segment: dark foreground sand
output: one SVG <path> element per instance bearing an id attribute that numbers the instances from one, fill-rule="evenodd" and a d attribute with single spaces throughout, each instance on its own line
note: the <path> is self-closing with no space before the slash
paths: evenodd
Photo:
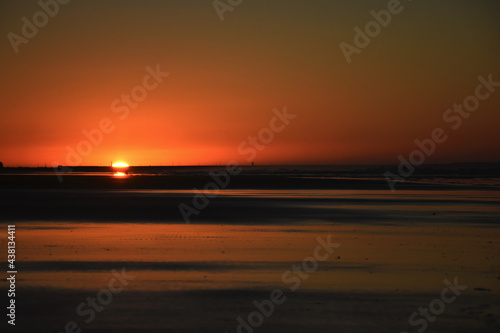
<path id="1" fill-rule="evenodd" d="M 274 289 L 283 290 L 285 303 L 275 305 L 273 313 L 254 332 L 313 332 L 326 330 L 341 332 L 415 332 L 423 325 L 409 325 L 409 316 L 441 296 L 445 280 L 468 286 L 429 323 L 427 332 L 496 332 L 500 321 L 500 269 L 498 259 L 500 230 L 491 227 L 465 225 L 458 227 L 421 225 L 417 227 L 399 226 L 264 226 L 129 224 L 103 223 L 98 224 L 80 223 L 36 224 L 26 223 L 18 227 L 19 263 L 17 329 L 23 332 L 62 332 L 67 322 L 73 321 L 85 332 L 237 332 L 239 316 L 246 318 L 257 309 L 253 302 L 269 300 Z M 296 274 L 287 275 L 300 281 L 297 290 L 291 290 L 296 283 L 283 279 L 283 273 L 302 263 L 305 258 L 312 257 L 318 244 L 317 237 L 327 240 L 328 236 L 341 245 L 304 279 Z M 87 324 L 88 314 L 77 313 L 78 306 L 97 296 L 101 290 L 109 289 L 109 281 L 122 269 L 129 278 L 122 291 L 113 295 L 109 304 L 103 304 L 100 312 L 94 311 L 96 317 Z"/>
<path id="2" fill-rule="evenodd" d="M 27 332 L 60 332 L 67 321 L 74 320 L 84 332 L 106 332 L 110 333 L 135 332 L 237 332 L 237 317 L 247 315 L 256 308 L 250 303 L 254 300 L 264 300 L 270 296 L 267 292 L 235 290 L 165 292 L 123 292 L 101 312 L 96 314 L 96 319 L 89 324 L 85 324 L 82 318 L 76 315 L 75 307 L 90 295 L 86 292 L 67 292 L 56 289 L 35 289 L 27 288 L 19 295 L 19 299 L 29 311 L 22 311 L 19 318 L 20 324 L 16 331 Z M 273 315 L 265 320 L 262 326 L 255 328 L 255 332 L 398 332 L 405 330 L 413 332 L 422 326 L 411 327 L 408 322 L 408 316 L 422 306 L 427 306 L 437 295 L 432 293 L 425 294 L 403 293 L 394 294 L 380 293 L 361 293 L 309 292 L 299 291 L 289 295 L 285 303 L 276 307 Z M 446 308 L 445 312 L 429 325 L 426 332 L 462 332 L 467 333 L 498 332 L 498 296 L 475 294 L 461 295 L 459 301 Z"/>

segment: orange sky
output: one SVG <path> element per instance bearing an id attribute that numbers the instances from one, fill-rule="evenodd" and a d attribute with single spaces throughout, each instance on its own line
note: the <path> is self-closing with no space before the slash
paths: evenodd
<path id="1" fill-rule="evenodd" d="M 6 166 L 68 164 L 67 146 L 76 149 L 86 137 L 81 131 L 97 129 L 102 119 L 109 119 L 115 129 L 103 134 L 102 142 L 91 144 L 89 153 L 81 157 L 81 165 L 105 165 L 122 159 L 132 165 L 215 164 L 234 160 L 249 164 L 248 156 L 237 151 L 241 143 L 268 127 L 275 108 L 296 115 L 252 160 L 259 164 L 398 163 L 398 155 L 408 156 L 415 147 L 414 140 L 428 138 L 433 128 L 442 127 L 449 136 L 425 162 L 432 163 L 487 161 L 499 161 L 500 88 L 481 103 L 478 109 L 455 131 L 442 119 L 447 109 L 475 92 L 479 75 L 486 77 L 491 73 L 495 81 L 500 81 L 498 6 L 488 1 L 427 1 L 401 2 L 404 9 L 348 64 L 338 45 L 342 42 L 353 44 L 355 26 L 363 27 L 372 17 L 369 11 L 387 9 L 387 1 L 367 1 L 349 5 L 344 1 L 246 1 L 225 13 L 222 23 L 211 1 L 72 1 L 59 7 L 59 11 L 28 43 L 19 45 L 17 54 L 6 36 L 0 44 L 2 83 L 0 94 L 0 159 Z M 0 26 L 3 37 L 11 32 L 21 34 L 23 15 L 31 19 L 40 8 L 36 1 L 3 1 L 0 5 Z M 154 69 L 159 64 L 160 71 L 170 73 L 120 120 L 121 112 L 114 112 L 111 103 L 144 82 L 148 66 Z"/>

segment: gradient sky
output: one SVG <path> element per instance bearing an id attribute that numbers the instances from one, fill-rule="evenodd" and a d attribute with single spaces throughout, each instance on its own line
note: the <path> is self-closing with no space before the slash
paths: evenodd
<path id="1" fill-rule="evenodd" d="M 7 36 L 10 31 L 21 35 L 23 15 L 30 20 L 40 8 L 36 1 L 5 0 L 0 3 L 1 59 L 0 159 L 6 166 L 66 164 L 67 146 L 74 148 L 85 138 L 81 131 L 96 129 L 103 118 L 110 118 L 115 128 L 86 156 L 82 156 L 82 165 L 105 165 L 120 160 L 136 165 L 206 164 L 225 163 L 232 159 L 248 164 L 247 156 L 238 152 L 238 145 L 269 125 L 275 107 L 280 110 L 286 105 L 288 112 L 297 115 L 254 159 L 256 164 L 320 164 L 343 163 L 397 164 L 399 155 L 408 156 L 415 148 L 414 139 L 427 139 L 434 128 L 443 128 L 449 136 L 425 162 L 431 163 L 499 161 L 500 87 L 455 131 L 442 120 L 445 110 L 474 92 L 480 75 L 500 81 L 499 1 L 401 1 L 403 10 L 348 64 L 339 46 L 342 41 L 353 45 L 354 26 L 363 26 L 372 19 L 369 11 L 387 9 L 387 1 L 281 0 L 245 0 L 220 21 L 211 0 L 129 1 L 73 0 L 59 8 L 59 12 L 15 53 Z M 147 66 L 154 67 L 171 74 L 122 120 L 110 107 L 113 101 L 142 83 Z"/>

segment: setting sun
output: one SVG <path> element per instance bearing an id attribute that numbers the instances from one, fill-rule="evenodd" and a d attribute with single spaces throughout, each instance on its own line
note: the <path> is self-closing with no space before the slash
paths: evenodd
<path id="1" fill-rule="evenodd" d="M 112 164 L 112 167 L 115 168 L 127 168 L 130 166 L 126 163 L 122 162 L 119 162 Z"/>

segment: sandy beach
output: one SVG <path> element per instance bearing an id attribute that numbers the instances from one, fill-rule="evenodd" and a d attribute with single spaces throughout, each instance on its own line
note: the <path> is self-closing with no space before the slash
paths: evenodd
<path id="1" fill-rule="evenodd" d="M 58 188 L 43 175 L 25 176 L 23 182 L 12 176 L 0 192 L 2 199 L 2 229 L 16 223 L 17 264 L 17 327 L 26 333 L 42 327 L 44 332 L 82 331 L 87 332 L 305 332 L 323 330 L 346 332 L 416 332 L 425 327 L 426 332 L 496 332 L 500 322 L 500 287 L 499 242 L 500 192 L 490 186 L 414 183 L 395 193 L 385 189 L 366 190 L 378 180 L 334 180 L 322 183 L 325 188 L 311 189 L 318 179 L 291 180 L 305 188 L 282 188 L 279 177 L 260 176 L 267 186 L 242 189 L 235 186 L 211 194 L 210 203 L 186 225 L 177 205 L 191 202 L 195 193 L 188 187 L 200 180 L 191 175 L 173 189 L 149 188 L 149 176 L 115 180 L 107 176 L 81 176 L 72 180 L 86 185 Z M 110 189 L 102 189 L 100 184 L 121 181 Z M 37 185 L 26 189 L 26 179 Z M 429 318 L 418 311 L 427 309 Z M 168 178 L 162 178 L 159 184 L 164 184 Z"/>
<path id="2" fill-rule="evenodd" d="M 311 322 L 318 329 L 333 329 L 345 332 L 358 332 L 366 329 L 376 332 L 415 330 L 407 320 L 411 314 L 440 296 L 444 278 L 452 282 L 456 276 L 459 284 L 468 286 L 429 327 L 429 332 L 493 332 L 498 328 L 500 308 L 498 303 L 500 278 L 497 258 L 500 232 L 496 229 L 468 225 L 451 228 L 444 226 L 395 227 L 377 226 L 266 226 L 123 224 L 61 223 L 48 227 L 43 223 L 22 225 L 18 232 L 19 254 L 19 326 L 29 331 L 34 327 L 47 327 L 46 332 L 61 332 L 68 321 L 74 321 L 86 332 L 237 332 L 238 316 L 245 318 L 256 309 L 253 302 L 269 299 L 271 290 L 281 289 L 286 299 L 256 330 L 264 332 L 307 332 Z M 88 315 L 78 315 L 77 306 L 107 287 L 114 270 L 134 278 L 87 324 Z M 318 267 L 304 279 L 292 272 L 284 279 L 283 274 L 313 255 L 318 237 L 331 240 L 341 245 L 324 261 L 318 261 Z M 296 283 L 293 278 L 301 281 L 295 291 Z"/>

